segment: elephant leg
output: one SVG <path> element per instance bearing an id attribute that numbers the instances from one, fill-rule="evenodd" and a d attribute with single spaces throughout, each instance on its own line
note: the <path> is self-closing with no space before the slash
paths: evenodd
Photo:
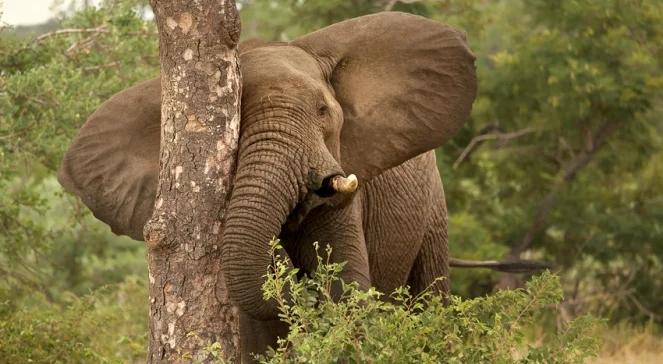
<path id="1" fill-rule="evenodd" d="M 286 248 L 293 261 L 294 265 L 302 269 L 306 272 L 313 272 L 317 266 L 316 254 L 313 243 L 317 241 L 320 247 L 318 253 L 324 260 L 326 256 L 325 249 L 329 244 L 332 250 L 329 262 L 334 263 L 346 262 L 340 277 L 346 282 L 357 282 L 361 289 L 368 289 L 371 285 L 368 257 L 363 231 L 360 199 L 356 198 L 342 208 L 336 207 L 323 206 L 314 210 L 305 218 L 297 232 L 285 238 L 290 248 Z M 338 298 L 340 287 L 334 287 L 332 293 Z"/>
<path id="2" fill-rule="evenodd" d="M 412 294 L 416 295 L 426 289 L 430 289 L 434 292 L 445 294 L 449 293 L 449 262 L 448 239 L 448 220 L 443 188 L 440 180 L 439 187 L 435 186 L 435 202 L 428 226 L 423 238 L 422 244 L 409 276 L 408 281 Z M 445 277 L 441 280 L 435 280 L 440 277 Z"/>

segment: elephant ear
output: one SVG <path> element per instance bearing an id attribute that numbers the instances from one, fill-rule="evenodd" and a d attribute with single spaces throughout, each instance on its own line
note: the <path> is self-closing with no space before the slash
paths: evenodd
<path id="1" fill-rule="evenodd" d="M 58 175 L 58 180 L 65 189 L 79 196 L 97 218 L 108 224 L 114 233 L 127 235 L 137 240 L 143 240 L 143 226 L 151 215 L 154 204 L 158 179 L 160 135 L 160 80 L 156 78 L 125 90 L 113 96 L 99 107 L 89 118 L 80 130 L 64 157 Z"/>
<path id="2" fill-rule="evenodd" d="M 438 147 L 452 137 L 468 118 L 476 92 L 476 79 L 473 53 L 469 49 L 462 33 L 446 25 L 418 16 L 395 12 L 385 12 L 344 21 L 312 33 L 293 42 L 316 57 L 329 78 L 344 114 L 344 122 L 341 134 L 341 162 L 345 171 L 355 173 L 362 179 L 369 179 L 422 153 Z"/>

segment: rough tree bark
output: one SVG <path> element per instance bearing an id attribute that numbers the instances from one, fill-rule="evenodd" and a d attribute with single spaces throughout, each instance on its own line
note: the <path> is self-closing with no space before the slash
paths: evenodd
<path id="1" fill-rule="evenodd" d="M 162 100 L 161 142 L 159 183 L 154 211 L 144 230 L 148 249 L 150 308 L 150 330 L 148 362 L 210 362 L 209 345 L 219 342 L 225 357 L 239 362 L 239 312 L 228 302 L 220 259 L 220 243 L 223 215 L 234 175 L 235 159 L 239 133 L 241 80 L 236 49 L 240 33 L 240 23 L 234 0 L 150 0 L 159 30 L 160 46 Z"/>

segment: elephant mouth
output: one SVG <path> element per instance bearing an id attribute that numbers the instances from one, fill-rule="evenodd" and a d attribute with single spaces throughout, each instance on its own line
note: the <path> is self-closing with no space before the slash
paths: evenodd
<path id="1" fill-rule="evenodd" d="M 314 194 L 322 198 L 326 198 L 333 197 L 337 192 L 333 187 L 332 183 L 332 179 L 339 175 L 333 175 L 327 177 L 323 179 L 321 186 L 317 189 L 312 191 Z"/>

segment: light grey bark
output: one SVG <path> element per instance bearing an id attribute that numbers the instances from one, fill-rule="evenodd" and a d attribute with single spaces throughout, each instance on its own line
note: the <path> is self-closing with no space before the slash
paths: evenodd
<path id="1" fill-rule="evenodd" d="M 150 330 L 148 362 L 208 362 L 212 359 L 208 349 L 214 343 L 219 343 L 226 358 L 239 362 L 239 311 L 229 303 L 220 262 L 220 239 L 223 229 L 223 217 L 234 175 L 236 152 L 239 134 L 241 79 L 238 62 L 237 45 L 240 33 L 240 23 L 234 0 L 151 0 L 159 31 L 160 45 L 162 101 L 161 145 L 159 182 L 154 212 L 144 229 L 148 252 L 150 307 Z"/>

